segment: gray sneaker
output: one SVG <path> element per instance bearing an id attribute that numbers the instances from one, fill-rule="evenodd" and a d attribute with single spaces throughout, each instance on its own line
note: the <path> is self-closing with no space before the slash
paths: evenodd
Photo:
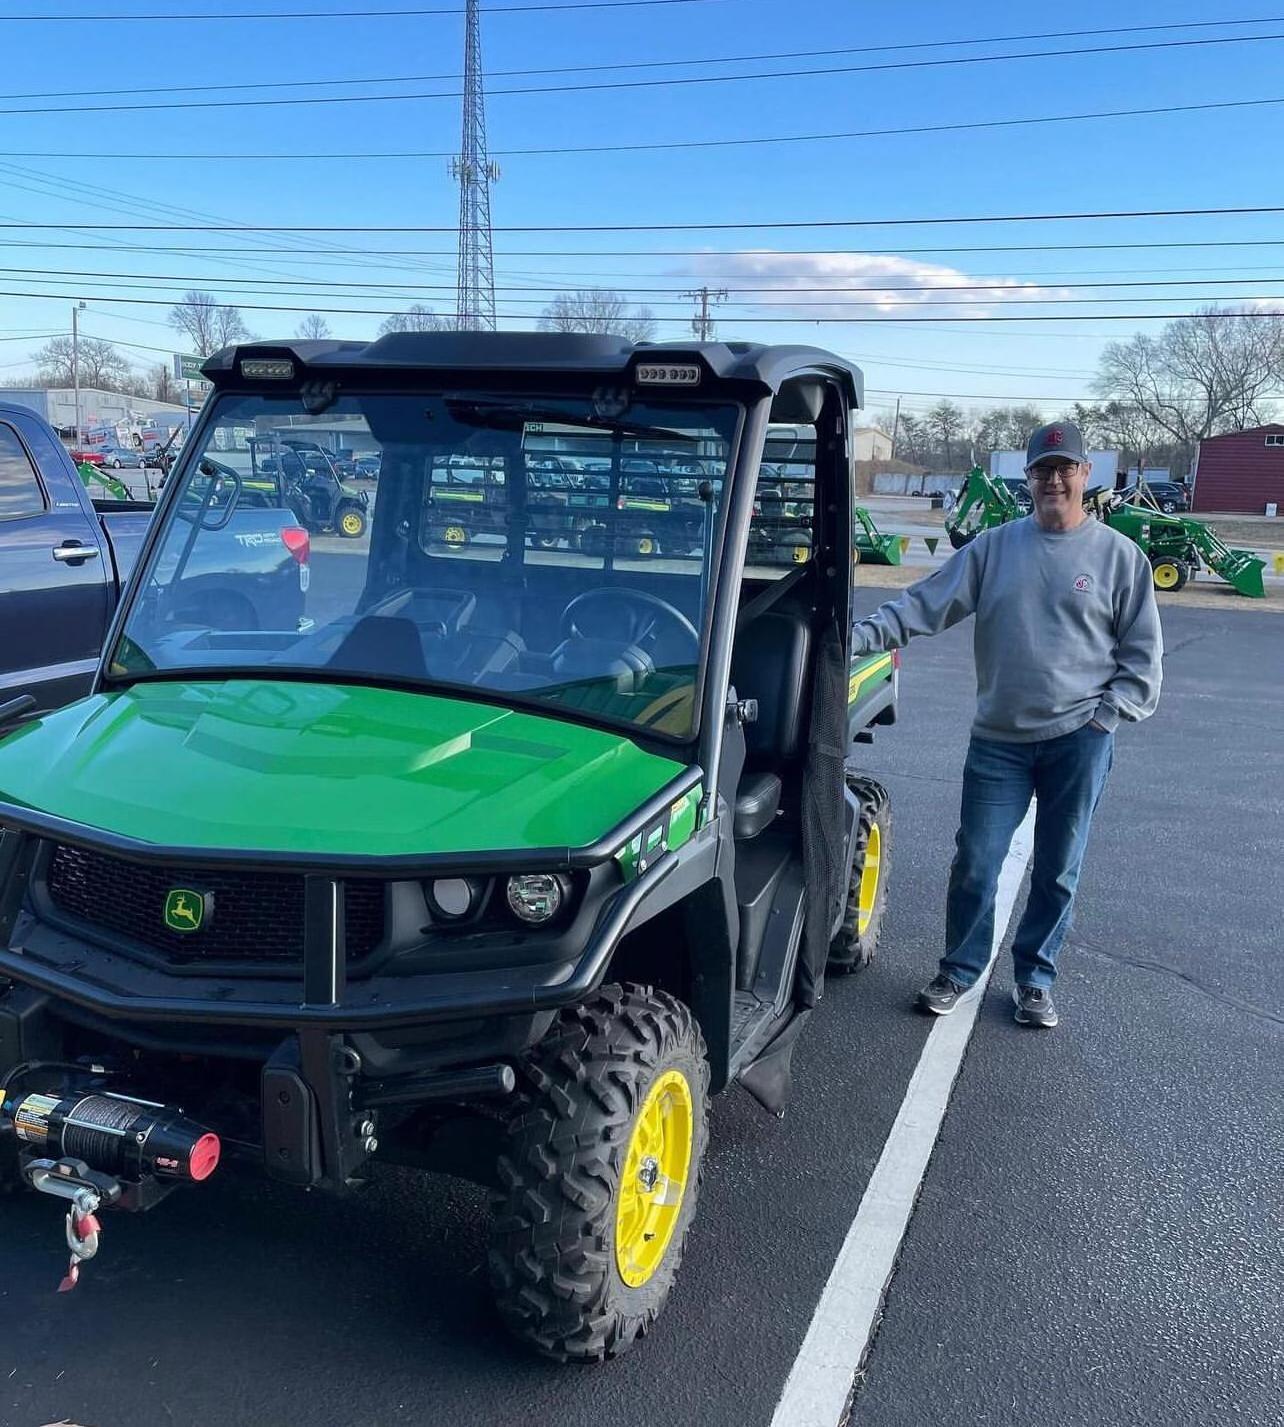
<path id="1" fill-rule="evenodd" d="M 1029 987 L 1013 987 L 1013 997 L 1016 1007 L 1014 1018 L 1018 1024 L 1041 1028 L 1052 1028 L 1058 1024 L 1059 1017 L 1050 993 L 1045 988 Z"/>
<path id="2" fill-rule="evenodd" d="M 938 973 L 918 994 L 917 1001 L 919 1008 L 939 1016 L 948 1014 L 954 1010 L 958 1002 L 967 990 L 942 973 Z"/>

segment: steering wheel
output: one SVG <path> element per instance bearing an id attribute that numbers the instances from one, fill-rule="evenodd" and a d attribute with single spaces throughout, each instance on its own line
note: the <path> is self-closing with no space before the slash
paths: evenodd
<path id="1" fill-rule="evenodd" d="M 574 597 L 564 609 L 560 622 L 562 636 L 579 639 L 590 637 L 577 623 L 575 613 L 595 604 L 608 605 L 616 615 L 628 615 L 628 627 L 624 637 L 628 644 L 641 647 L 654 640 L 656 631 L 663 621 L 671 622 L 698 649 L 700 639 L 699 632 L 689 618 L 671 603 L 649 592 L 628 587 L 610 587 L 587 590 Z"/>

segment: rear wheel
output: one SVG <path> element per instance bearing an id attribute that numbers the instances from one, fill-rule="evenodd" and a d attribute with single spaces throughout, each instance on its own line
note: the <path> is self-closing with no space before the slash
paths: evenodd
<path id="1" fill-rule="evenodd" d="M 843 924 L 831 943 L 827 968 L 833 973 L 845 974 L 857 971 L 872 961 L 878 943 L 885 906 L 891 847 L 891 821 L 890 802 L 886 789 L 874 779 L 849 774 L 848 785 L 859 798 L 861 804 L 854 857 Z"/>
<path id="2" fill-rule="evenodd" d="M 787 558 L 790 563 L 797 565 L 804 564 L 811 558 L 811 539 L 809 535 L 803 532 L 791 532 L 781 537 L 780 546 L 788 552 Z"/>
<path id="3" fill-rule="evenodd" d="M 449 549 L 454 550 L 463 549 L 469 542 L 470 537 L 467 528 L 462 524 L 452 521 L 443 526 L 438 533 L 438 541 Z"/>
<path id="4" fill-rule="evenodd" d="M 357 505 L 346 505 L 341 510 L 339 517 L 339 532 L 342 537 L 352 539 L 358 538 L 364 534 L 366 527 L 366 517 L 364 511 Z"/>
<path id="5" fill-rule="evenodd" d="M 1153 581 L 1156 589 L 1167 591 L 1180 591 L 1189 580 L 1190 569 L 1187 563 L 1178 559 L 1166 557 L 1156 557 L 1151 560 Z"/>
<path id="6" fill-rule="evenodd" d="M 687 1007 L 667 994 L 636 985 L 608 985 L 587 1003 L 564 1011 L 523 1067 L 523 1101 L 498 1164 L 500 1183 L 488 1262 L 498 1310 L 509 1329 L 529 1346 L 558 1361 L 597 1362 L 625 1351 L 648 1330 L 662 1309 L 675 1278 L 694 1211 L 707 1137 L 708 1068 L 703 1040 Z"/>

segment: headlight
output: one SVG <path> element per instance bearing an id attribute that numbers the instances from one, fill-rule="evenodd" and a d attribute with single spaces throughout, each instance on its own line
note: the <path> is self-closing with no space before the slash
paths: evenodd
<path id="1" fill-rule="evenodd" d="M 435 918 L 450 922 L 462 920 L 471 914 L 479 904 L 483 889 L 483 885 L 473 879 L 457 877 L 435 879 L 425 884 L 425 890 L 430 909 Z"/>
<path id="2" fill-rule="evenodd" d="M 542 925 L 556 916 L 564 904 L 567 889 L 565 879 L 553 874 L 522 874 L 508 879 L 506 893 L 508 907 L 518 919 L 529 925 Z"/>

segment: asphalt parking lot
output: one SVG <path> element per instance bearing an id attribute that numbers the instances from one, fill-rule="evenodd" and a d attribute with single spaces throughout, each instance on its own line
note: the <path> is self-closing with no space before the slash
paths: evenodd
<path id="1" fill-rule="evenodd" d="M 1062 1026 L 1052 1034 L 1022 1031 L 1010 1021 L 1010 972 L 1001 961 L 978 1020 L 866 1362 L 852 1361 L 851 1422 L 879 1427 L 972 1424 L 1277 1424 L 1284 1420 L 1284 1200 L 1278 1185 L 1284 1154 L 1284 964 L 1279 951 L 1279 849 L 1284 843 L 1284 624 L 1251 608 L 1183 609 L 1166 604 L 1166 692 L 1154 720 L 1120 734 L 1114 777 L 1100 812 L 1061 982 Z M 863 975 L 833 984 L 797 1053 L 794 1097 L 784 1120 L 774 1120 L 738 1089 L 717 1101 L 702 1206 L 675 1295 L 652 1336 L 628 1357 L 599 1369 L 567 1370 L 529 1359 L 507 1342 L 490 1312 L 482 1263 L 487 1204 L 479 1189 L 390 1170 L 365 1197 L 340 1203 L 222 1176 L 148 1217 L 110 1220 L 102 1251 L 74 1295 L 54 1293 L 65 1263 L 57 1208 L 28 1196 L 0 1208 L 0 1427 L 71 1421 L 89 1427 L 441 1424 L 768 1424 L 915 1068 L 929 1028 L 908 1003 L 934 963 L 972 691 L 967 627 L 910 650 L 902 682 L 903 721 L 869 749 L 867 763 L 891 788 L 896 826 L 891 903 L 879 960 Z"/>

